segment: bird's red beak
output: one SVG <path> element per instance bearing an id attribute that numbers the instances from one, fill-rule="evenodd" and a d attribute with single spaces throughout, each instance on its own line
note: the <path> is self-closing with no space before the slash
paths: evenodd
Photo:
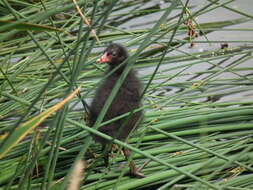
<path id="1" fill-rule="evenodd" d="M 105 63 L 110 61 L 109 56 L 110 55 L 106 52 L 95 62 L 100 63 Z"/>

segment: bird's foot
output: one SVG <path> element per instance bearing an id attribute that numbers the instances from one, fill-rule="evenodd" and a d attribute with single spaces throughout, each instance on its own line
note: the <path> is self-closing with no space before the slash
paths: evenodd
<path id="1" fill-rule="evenodd" d="M 119 146 L 116 144 L 112 144 L 111 151 L 112 152 L 117 152 L 119 150 Z"/>
<path id="2" fill-rule="evenodd" d="M 130 170 L 129 175 L 135 177 L 141 178 L 145 178 L 146 177 L 142 172 L 141 174 L 141 170 L 152 160 L 149 160 L 145 162 L 141 167 L 137 168 L 136 167 L 136 166 L 132 164 L 132 165 L 131 167 L 130 165 Z M 131 165 L 131 163 L 129 164 Z"/>
<path id="3" fill-rule="evenodd" d="M 88 149 L 88 153 L 94 158 L 98 158 L 100 156 L 98 154 L 94 152 L 89 148 Z"/>
<path id="4" fill-rule="evenodd" d="M 136 170 L 129 171 L 128 175 L 132 176 L 131 177 L 143 178 L 147 177 L 142 173 L 140 172 L 139 168 L 134 169 Z"/>

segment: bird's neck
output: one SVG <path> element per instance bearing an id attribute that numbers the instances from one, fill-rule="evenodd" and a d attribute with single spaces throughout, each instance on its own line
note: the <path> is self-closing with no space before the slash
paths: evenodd
<path id="1" fill-rule="evenodd" d="M 112 71 L 113 70 L 115 74 L 120 75 L 122 74 L 126 67 L 127 66 L 123 65 L 119 67 L 118 68 L 113 66 L 110 66 L 109 71 Z"/>

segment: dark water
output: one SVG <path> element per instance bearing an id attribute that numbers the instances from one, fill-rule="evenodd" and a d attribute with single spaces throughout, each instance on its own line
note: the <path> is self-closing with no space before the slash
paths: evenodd
<path id="1" fill-rule="evenodd" d="M 189 53 L 201 52 L 205 51 L 216 50 L 220 48 L 222 43 L 227 42 L 231 48 L 243 45 L 253 45 L 253 19 L 250 21 L 240 24 L 224 27 L 224 31 L 220 31 L 212 32 L 206 35 L 209 41 L 218 41 L 215 43 L 208 43 L 204 36 L 198 37 L 196 41 L 206 41 L 206 43 L 197 43 L 194 48 L 189 48 L 189 44 L 179 48 L 180 50 Z M 246 16 L 223 7 L 220 7 L 195 18 L 198 23 L 216 22 L 241 18 Z M 163 13 L 153 13 L 152 15 L 140 17 L 121 25 L 122 29 L 127 29 L 131 30 L 136 29 L 140 29 L 152 27 Z M 247 101 L 252 99 L 253 93 L 253 89 L 250 91 L 251 86 L 246 92 L 235 93 L 232 91 L 245 87 L 240 85 L 230 88 L 231 94 L 228 91 L 227 95 L 221 97 L 218 101 L 222 102 L 231 101 Z M 230 8 L 238 10 L 250 16 L 247 16 L 253 18 L 253 0 L 241 0 L 239 1 L 235 1 L 226 5 Z M 237 79 L 241 77 L 237 75 L 245 76 L 248 74 L 253 73 L 253 68 L 252 70 L 242 71 L 234 73 L 230 72 L 224 72 L 216 77 L 217 80 L 231 79 L 232 78 Z M 196 11 L 208 4 L 208 1 L 198 0 L 190 0 L 189 6 L 192 7 L 191 12 Z M 184 73 L 193 73 L 197 71 L 205 71 L 211 64 L 205 63 L 188 68 Z M 167 8 L 170 4 L 159 0 L 154 0 L 144 4 L 143 8 L 158 5 L 162 8 Z M 171 75 L 177 72 L 177 70 L 163 72 L 171 67 L 185 63 L 181 62 L 179 63 L 168 64 L 161 66 L 160 71 L 161 73 Z M 237 68 L 244 67 L 253 67 L 253 58 L 240 64 Z M 189 80 L 190 76 L 184 76 L 182 77 L 177 77 L 168 82 L 170 83 Z M 145 75 L 153 72 L 154 68 L 146 68 L 139 71 L 140 75 L 145 76 Z M 240 57 L 241 56 L 234 56 L 223 64 L 222 67 L 225 67 Z M 174 50 L 169 56 L 182 54 Z M 168 95 L 175 93 L 178 89 L 172 88 Z M 170 16 L 178 14 L 182 10 L 173 11 Z M 219 62 L 219 60 L 211 62 L 215 64 Z M 201 77 L 195 79 L 201 81 Z M 223 3 L 227 1 L 219 1 Z M 123 10 L 127 12 L 131 10 Z M 182 37 L 186 37 L 185 33 Z M 221 94 L 224 90 L 220 90 Z M 237 41 L 244 41 L 242 42 L 235 42 Z"/>

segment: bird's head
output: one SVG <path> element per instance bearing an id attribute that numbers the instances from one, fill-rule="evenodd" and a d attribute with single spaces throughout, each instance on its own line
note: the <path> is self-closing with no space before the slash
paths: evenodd
<path id="1" fill-rule="evenodd" d="M 114 43 L 112 43 L 106 48 L 103 54 L 97 61 L 97 63 L 108 63 L 111 67 L 115 67 L 122 63 L 123 61 L 127 59 L 128 55 L 127 51 L 126 50 L 122 45 Z"/>

